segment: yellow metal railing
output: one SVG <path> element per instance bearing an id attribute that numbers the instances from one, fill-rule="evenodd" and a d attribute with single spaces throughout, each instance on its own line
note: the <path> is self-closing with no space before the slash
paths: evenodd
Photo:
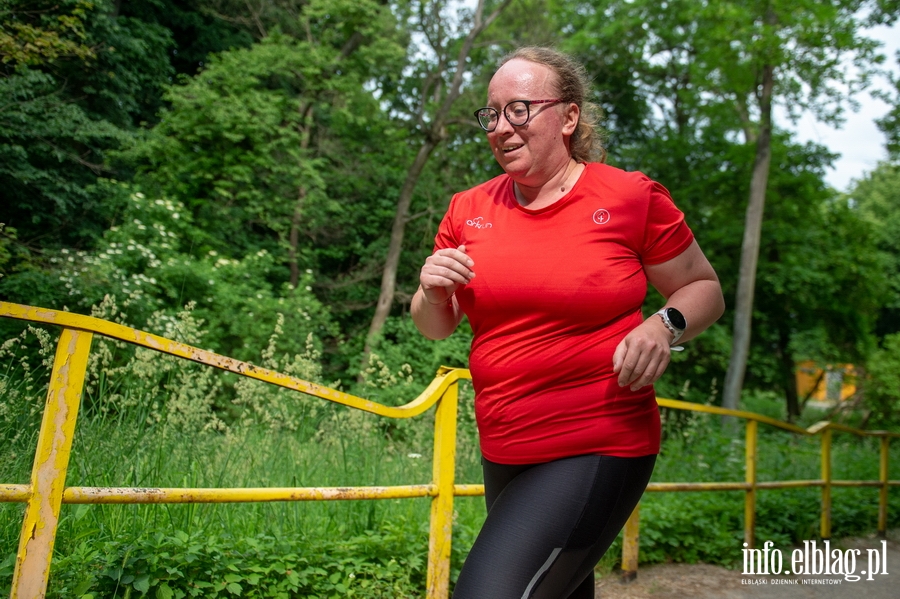
<path id="1" fill-rule="evenodd" d="M 45 596 L 61 504 L 192 503 L 375 499 L 432 497 L 426 590 L 427 599 L 448 598 L 449 589 L 451 537 L 454 495 L 483 495 L 483 485 L 454 485 L 455 467 L 458 380 L 471 378 L 466 369 L 441 368 L 432 382 L 416 399 L 402 406 L 390 407 L 128 327 L 86 316 L 4 302 L 0 302 L 0 316 L 63 327 L 55 355 L 30 484 L 0 484 L 0 502 L 25 502 L 26 508 L 12 582 L 11 599 L 36 599 Z M 436 404 L 432 481 L 426 484 L 373 487 L 257 488 L 124 488 L 64 487 L 92 339 L 95 333 L 290 389 L 385 417 L 410 418 L 421 414 Z"/>
<path id="2" fill-rule="evenodd" d="M 26 506 L 12 583 L 11 599 L 35 599 L 45 596 L 61 504 L 198 503 L 370 499 L 432 497 L 426 589 L 426 599 L 446 599 L 449 593 L 450 555 L 454 496 L 483 496 L 483 484 L 455 484 L 455 469 L 458 380 L 471 378 L 467 369 L 441 368 L 429 386 L 414 400 L 400 407 L 390 407 L 128 327 L 87 316 L 9 303 L 0 301 L 0 316 L 63 327 L 52 369 L 30 484 L 0 484 L 0 502 L 23 502 Z M 65 480 L 93 335 L 95 333 L 231 372 L 389 418 L 411 418 L 436 405 L 432 480 L 426 484 L 373 487 L 235 488 L 206 489 L 65 487 Z M 837 486 L 879 486 L 879 533 L 886 531 L 888 487 L 900 482 L 887 480 L 889 440 L 900 433 L 868 432 L 826 422 L 805 429 L 756 414 L 659 398 L 659 406 L 746 418 L 746 482 L 694 483 L 651 483 L 647 491 L 745 490 L 745 539 L 752 548 L 754 537 L 756 489 L 822 486 L 822 537 L 830 537 L 831 488 Z M 805 435 L 822 434 L 822 476 L 820 480 L 757 482 L 757 427 L 760 422 Z M 879 481 L 834 481 L 831 476 L 831 435 L 833 430 L 881 438 Z M 639 511 L 637 507 L 626 525 L 622 565 L 627 577 L 636 576 L 638 559 Z"/>
<path id="3" fill-rule="evenodd" d="M 658 404 L 662 407 L 742 418 L 746 420 L 745 439 L 745 482 L 649 483 L 647 492 L 732 490 L 745 492 L 744 521 L 744 541 L 752 548 L 755 542 L 755 524 L 757 489 L 766 489 L 813 487 L 821 487 L 820 536 L 824 539 L 831 538 L 831 493 L 833 487 L 879 487 L 878 533 L 884 537 L 887 527 L 888 487 L 900 485 L 900 481 L 889 479 L 889 446 L 891 438 L 900 437 L 900 433 L 884 431 L 865 431 L 844 425 L 823 421 L 805 428 L 754 413 L 667 399 L 657 399 Z M 759 422 L 797 434 L 808 436 L 821 435 L 821 478 L 810 480 L 776 481 L 759 482 L 757 478 L 758 452 L 758 426 Z M 850 433 L 863 437 L 880 437 L 879 480 L 832 480 L 831 453 L 833 431 Z M 622 560 L 623 579 L 630 580 L 637 576 L 639 544 L 639 505 L 634 511 L 626 524 Z"/>

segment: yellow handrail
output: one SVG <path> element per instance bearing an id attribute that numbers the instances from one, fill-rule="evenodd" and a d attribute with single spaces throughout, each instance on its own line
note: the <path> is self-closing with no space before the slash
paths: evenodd
<path id="1" fill-rule="evenodd" d="M 61 504 L 194 503 L 374 499 L 432 497 L 426 589 L 427 599 L 447 599 L 449 592 L 450 560 L 454 496 L 483 496 L 484 485 L 454 483 L 458 381 L 471 378 L 468 370 L 443 367 L 420 395 L 401 407 L 387 406 L 112 322 L 81 315 L 0 301 L 0 316 L 63 327 L 54 361 L 29 485 L 0 483 L 0 502 L 27 503 L 13 577 L 11 599 L 36 599 L 45 596 Z M 65 480 L 93 334 L 99 334 L 389 418 L 411 418 L 436 405 L 432 480 L 426 484 L 372 487 L 251 488 L 197 489 L 65 487 Z M 838 486 L 879 486 L 879 532 L 884 534 L 887 521 L 887 489 L 900 483 L 888 479 L 889 440 L 900 434 L 886 431 L 865 431 L 825 421 L 806 429 L 757 414 L 658 398 L 661 407 L 739 417 L 747 420 L 745 481 L 709 483 L 650 483 L 647 491 L 745 490 L 745 540 L 753 546 L 756 489 L 822 486 L 822 537 L 830 537 L 831 488 Z M 761 482 L 756 480 L 758 422 L 803 435 L 822 434 L 822 476 L 821 480 Z M 831 479 L 831 435 L 834 430 L 881 438 L 878 481 L 837 481 Z M 627 577 L 636 577 L 638 561 L 639 508 L 635 509 L 625 528 L 622 564 Z"/>
<path id="2" fill-rule="evenodd" d="M 745 492 L 744 522 L 744 541 L 753 549 L 755 541 L 755 522 L 757 489 L 822 487 L 821 502 L 820 535 L 824 540 L 831 537 L 831 488 L 836 487 L 879 487 L 879 506 L 878 533 L 884 537 L 887 527 L 888 487 L 900 485 L 900 480 L 889 481 L 889 439 L 900 437 L 900 433 L 885 431 L 866 431 L 837 423 L 822 421 L 806 428 L 750 412 L 731 410 L 715 406 L 696 404 L 675 400 L 657 398 L 657 403 L 661 407 L 742 418 L 746 420 L 745 445 L 745 482 L 649 483 L 647 492 L 738 490 Z M 757 482 L 758 453 L 758 422 L 797 434 L 809 436 L 821 435 L 821 478 L 816 480 L 775 481 Z M 880 438 L 879 480 L 875 481 L 855 481 L 833 480 L 831 468 L 831 452 L 833 431 Z M 625 527 L 622 563 L 623 579 L 627 581 L 636 578 L 638 561 L 639 505 L 635 509 Z"/>
<path id="3" fill-rule="evenodd" d="M 468 370 L 442 367 L 434 379 L 419 396 L 403 406 L 395 407 L 384 405 L 125 326 L 92 317 L 0 301 L 0 316 L 63 327 L 51 373 L 51 379 L 37 446 L 30 485 L 0 484 L 0 502 L 26 502 L 26 508 L 13 577 L 11 595 L 12 599 L 35 599 L 44 597 L 48 583 L 52 553 L 62 503 L 204 503 L 432 497 L 428 564 L 426 578 L 426 596 L 430 599 L 444 599 L 449 595 L 450 555 L 454 495 L 483 494 L 483 487 L 474 489 L 455 485 L 455 451 L 458 380 L 470 378 Z M 410 418 L 421 414 L 436 404 L 433 479 L 427 484 L 380 487 L 251 488 L 195 489 L 64 487 L 92 338 L 94 333 L 140 346 L 390 418 Z"/>

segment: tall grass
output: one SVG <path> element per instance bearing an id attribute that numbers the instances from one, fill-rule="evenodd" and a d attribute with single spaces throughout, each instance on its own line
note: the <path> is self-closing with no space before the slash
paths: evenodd
<path id="1" fill-rule="evenodd" d="M 181 487 L 348 486 L 426 483 L 431 479 L 433 413 L 408 421 L 390 421 L 194 364 L 108 341 L 96 340 L 66 484 L 80 486 Z M 48 596 L 96 598 L 148 595 L 158 597 L 416 597 L 423 590 L 429 510 L 428 499 L 401 500 L 172 505 L 63 505 Z M 698 493 L 648 493 L 642 501 L 641 559 L 645 562 L 669 560 L 732 563 L 741 557 L 743 494 L 736 492 Z M 0 483 L 26 483 L 29 476 L 54 342 L 48 333 L 30 326 L 20 337 L 0 345 Z M 727 436 L 713 416 L 681 415 L 669 426 L 653 481 L 743 481 L 744 441 Z M 817 536 L 819 489 L 760 491 L 757 537 L 785 544 Z M 818 478 L 818 441 L 760 427 L 760 480 Z M 873 530 L 877 513 L 877 489 L 834 489 L 834 535 Z M 357 393 L 396 405 L 418 394 L 407 368 L 393 372 L 374 355 Z M 833 457 L 836 478 L 877 478 L 877 444 L 837 434 Z M 470 384 L 461 383 L 457 481 L 472 483 L 481 481 Z M 278 352 L 279 324 L 259 359 L 261 365 L 321 383 L 322 372 L 311 342 L 304 354 L 289 356 Z M 482 498 L 457 498 L 454 526 L 453 578 L 485 517 Z M 8 592 L 23 513 L 22 504 L 0 504 L 0 597 Z M 202 344 L 203 333 L 187 311 L 174 318 L 158 316 L 155 330 L 188 343 Z M 891 524 L 900 524 L 900 497 L 891 490 Z M 603 564 L 613 567 L 621 550 L 617 542 Z M 891 460 L 900 460 L 900 447 L 894 446 Z M 98 315 L 115 316 L 109 304 Z"/>
<path id="2" fill-rule="evenodd" d="M 80 486 L 191 487 L 349 486 L 427 483 L 431 478 L 433 411 L 411 421 L 391 421 L 182 361 L 109 341 L 95 341 L 66 484 Z M 317 553 L 303 558 L 318 575 L 304 587 L 288 580 L 286 591 L 312 596 L 330 586 L 340 596 L 352 595 L 353 584 L 390 579 L 404 584 L 385 583 L 384 597 L 414 596 L 422 586 L 427 543 L 429 500 L 400 500 L 183 505 L 63 505 L 49 596 L 56 597 L 111 592 L 105 582 L 116 581 L 114 596 L 130 591 L 167 588 L 176 596 L 185 591 L 160 574 L 142 580 L 133 570 L 149 573 L 147 554 L 182 555 L 186 546 L 200 539 L 206 556 L 225 548 L 234 552 L 252 542 L 251 554 Z M 27 483 L 55 341 L 45 331 L 29 327 L 20 337 L 3 345 L 0 355 L 0 482 Z M 8 590 L 23 511 L 22 504 L 0 504 L 0 596 Z M 265 366 L 320 382 L 321 372 L 311 342 L 305 355 L 278 355 L 277 341 L 282 332 L 278 327 L 257 362 Z M 361 387 L 396 403 L 410 399 L 419 391 L 408 387 L 408 371 L 391 372 L 374 356 Z M 159 318 L 158 328 L 170 337 L 198 345 L 203 336 L 187 311 L 174 319 Z M 474 432 L 460 434 L 459 471 L 462 478 L 479 472 Z M 471 387 L 463 383 L 462 422 L 471 422 Z M 233 569 L 252 570 L 261 558 L 230 557 Z M 357 553 L 369 560 L 350 567 L 340 562 Z M 287 574 L 277 572 L 267 577 L 285 582 Z M 460 530 L 477 529 L 479 523 L 460 524 Z M 379 596 L 369 583 L 364 596 Z M 217 570 L 210 566 L 207 575 L 215 579 Z M 216 596 L 206 587 L 201 596 Z M 369 568 L 371 576 L 354 575 Z M 484 514 L 468 510 L 476 520 Z"/>

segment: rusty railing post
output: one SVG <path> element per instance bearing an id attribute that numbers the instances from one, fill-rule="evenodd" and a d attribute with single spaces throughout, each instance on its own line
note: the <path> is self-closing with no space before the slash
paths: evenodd
<path id="1" fill-rule="evenodd" d="M 745 482 L 750 485 L 745 494 L 744 519 L 744 541 L 749 548 L 753 548 L 755 543 L 755 511 L 757 494 L 758 436 L 758 421 L 748 419 L 746 425 L 745 458 Z"/>
<path id="2" fill-rule="evenodd" d="M 821 475 L 823 483 L 822 488 L 822 507 L 820 527 L 820 535 L 823 540 L 831 539 L 831 515 L 832 493 L 832 467 L 831 452 L 832 430 L 829 426 L 822 432 L 821 447 Z"/>
<path id="3" fill-rule="evenodd" d="M 50 571 L 50 567 L 78 410 L 81 398 L 93 333 L 64 328 L 58 342 L 31 475 L 30 494 L 26 507 L 11 589 L 11 599 L 39 599 L 45 596 Z"/>
<path id="4" fill-rule="evenodd" d="M 447 389 L 437 405 L 435 415 L 435 427 L 433 453 L 433 483 L 437 488 L 437 495 L 433 498 L 431 508 L 428 561 L 426 585 L 426 599 L 447 599 L 449 595 L 450 561 L 452 536 L 455 469 L 457 405 L 458 401 L 458 383 L 454 382 Z"/>
<path id="5" fill-rule="evenodd" d="M 621 582 L 631 582 L 637 578 L 639 561 L 639 556 L 640 503 L 638 503 L 626 522 L 624 529 L 622 555 L 622 566 Z"/>
<path id="6" fill-rule="evenodd" d="M 880 454 L 879 477 L 880 484 L 878 522 L 878 533 L 882 538 L 886 537 L 888 509 L 889 471 L 889 453 L 890 437 L 886 435 L 881 437 L 880 442 Z"/>

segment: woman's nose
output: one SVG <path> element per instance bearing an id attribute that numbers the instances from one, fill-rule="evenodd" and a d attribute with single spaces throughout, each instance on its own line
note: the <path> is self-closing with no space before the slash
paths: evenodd
<path id="1" fill-rule="evenodd" d="M 509 131 L 513 131 L 514 128 L 504 113 L 501 113 L 497 121 L 497 125 L 493 133 L 500 134 Z"/>

